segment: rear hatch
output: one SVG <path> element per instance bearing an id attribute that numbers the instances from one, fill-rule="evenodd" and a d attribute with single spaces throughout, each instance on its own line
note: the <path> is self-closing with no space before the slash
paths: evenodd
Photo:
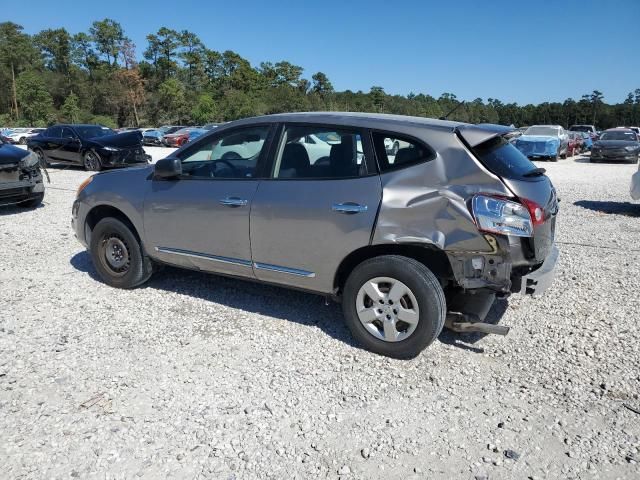
<path id="1" fill-rule="evenodd" d="M 552 250 L 554 241 L 556 217 L 558 212 L 558 200 L 556 192 L 550 180 L 545 174 L 543 169 L 537 167 L 507 140 L 512 129 L 501 126 L 476 126 L 470 125 L 458 129 L 458 134 L 482 164 L 501 179 L 513 194 L 524 204 L 534 202 L 542 211 L 542 219 L 534 224 L 534 236 L 525 242 L 530 258 L 538 262 L 542 262 Z"/>

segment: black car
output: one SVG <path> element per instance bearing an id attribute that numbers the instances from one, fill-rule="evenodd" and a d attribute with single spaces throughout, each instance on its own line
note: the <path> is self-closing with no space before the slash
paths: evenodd
<path id="1" fill-rule="evenodd" d="M 87 171 L 98 171 L 104 168 L 122 167 L 149 163 L 152 158 L 143 151 L 142 138 L 140 131 L 125 132 L 119 134 L 109 128 L 98 125 L 56 125 L 49 128 L 44 132 L 28 140 L 28 148 L 38 156 L 42 164 L 61 163 L 83 165 Z"/>
<path id="2" fill-rule="evenodd" d="M 0 205 L 15 204 L 26 207 L 36 207 L 41 203 L 44 197 L 44 185 L 38 157 L 33 153 L 4 142 L 0 142 Z"/>
<path id="3" fill-rule="evenodd" d="M 607 130 L 601 133 L 600 138 L 593 145 L 591 151 L 591 162 L 608 161 L 622 161 L 632 163 L 638 162 L 640 151 L 640 139 L 634 130 L 626 128 L 617 128 Z"/>

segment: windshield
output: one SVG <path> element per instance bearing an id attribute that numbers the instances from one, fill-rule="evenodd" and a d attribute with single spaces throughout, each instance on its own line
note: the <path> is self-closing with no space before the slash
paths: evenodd
<path id="1" fill-rule="evenodd" d="M 499 176 L 504 178 L 515 179 L 522 179 L 527 174 L 536 169 L 536 166 L 514 146 L 502 137 L 495 137 L 488 141 L 479 145 L 473 149 L 474 153 L 487 168 Z"/>
<path id="2" fill-rule="evenodd" d="M 116 132 L 108 128 L 97 125 L 88 125 L 86 126 L 75 126 L 74 128 L 80 137 L 85 139 L 89 138 L 93 138 L 116 134 Z"/>
<path id="3" fill-rule="evenodd" d="M 614 140 L 633 141 L 637 141 L 637 137 L 635 133 L 631 131 L 612 131 L 608 132 L 601 133 L 600 140 Z"/>
<path id="4" fill-rule="evenodd" d="M 541 126 L 532 126 L 527 129 L 524 133 L 524 135 L 547 136 L 558 136 L 558 130 L 557 128 Z"/>

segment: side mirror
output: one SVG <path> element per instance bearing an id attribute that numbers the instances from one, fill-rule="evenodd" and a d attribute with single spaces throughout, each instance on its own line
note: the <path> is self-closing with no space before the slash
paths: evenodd
<path id="1" fill-rule="evenodd" d="M 156 162 L 154 171 L 156 176 L 163 178 L 172 178 L 180 176 L 182 173 L 182 166 L 180 160 L 177 158 L 168 157 L 160 160 Z"/>

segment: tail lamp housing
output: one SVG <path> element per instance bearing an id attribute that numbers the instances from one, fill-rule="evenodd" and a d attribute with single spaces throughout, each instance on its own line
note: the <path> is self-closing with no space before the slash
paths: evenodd
<path id="1" fill-rule="evenodd" d="M 544 213 L 542 209 L 537 203 L 530 200 L 521 199 L 521 203 L 502 197 L 480 194 L 473 196 L 471 204 L 473 217 L 479 230 L 489 233 L 520 237 L 532 237 L 534 233 L 534 226 L 544 223 Z"/>

